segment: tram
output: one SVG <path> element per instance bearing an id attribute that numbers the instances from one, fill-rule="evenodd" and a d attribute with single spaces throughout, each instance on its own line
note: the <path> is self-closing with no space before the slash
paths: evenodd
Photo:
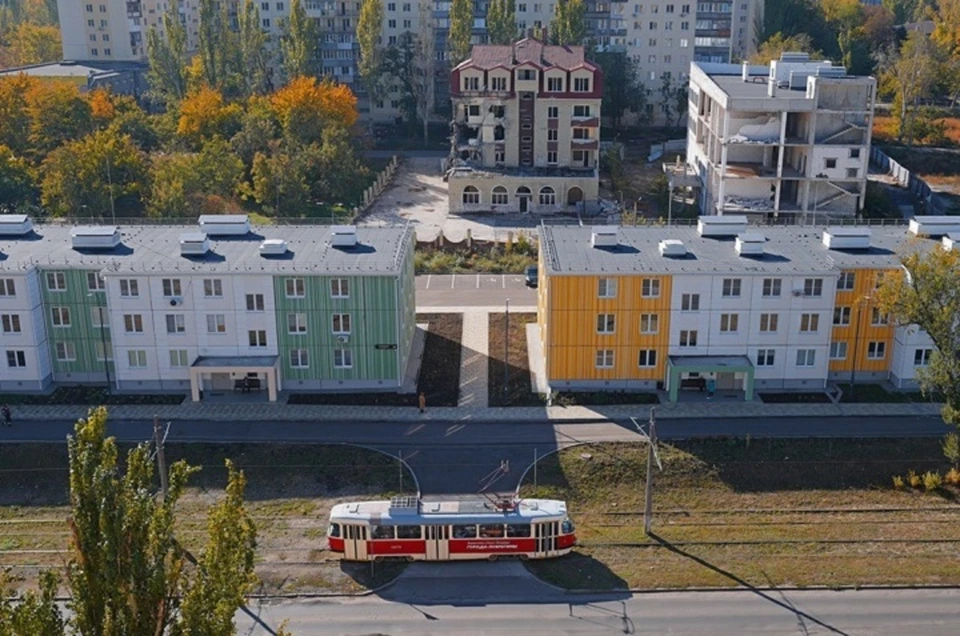
<path id="1" fill-rule="evenodd" d="M 416 497 L 397 497 L 389 501 L 352 502 L 335 505 L 331 510 L 328 537 L 329 549 L 350 561 L 376 561 L 388 559 L 439 561 L 462 560 L 496 560 L 502 557 L 526 559 L 541 559 L 561 556 L 570 552 L 576 542 L 573 524 L 567 515 L 566 502 L 546 499 L 490 500 L 480 498 L 430 502 L 422 502 Z"/>

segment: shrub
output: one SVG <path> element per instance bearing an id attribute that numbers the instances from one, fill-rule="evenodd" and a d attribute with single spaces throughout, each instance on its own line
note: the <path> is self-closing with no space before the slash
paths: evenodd
<path id="1" fill-rule="evenodd" d="M 923 479 L 924 488 L 928 493 L 936 490 L 942 486 L 943 480 L 939 471 L 933 472 L 929 471 L 924 474 Z"/>
<path id="2" fill-rule="evenodd" d="M 916 472 L 911 470 L 908 474 L 908 481 L 909 485 L 913 488 L 918 488 L 921 486 L 922 480 L 920 476 Z"/>
<path id="3" fill-rule="evenodd" d="M 960 471 L 956 468 L 951 468 L 948 472 L 944 478 L 944 482 L 949 485 L 960 486 Z"/>
<path id="4" fill-rule="evenodd" d="M 950 461 L 954 468 L 960 468 L 960 437 L 956 432 L 945 435 L 942 445 L 942 450 L 945 457 Z"/>
<path id="5" fill-rule="evenodd" d="M 893 485 L 896 490 L 904 490 L 905 486 L 904 478 L 898 475 L 894 475 L 893 478 Z"/>

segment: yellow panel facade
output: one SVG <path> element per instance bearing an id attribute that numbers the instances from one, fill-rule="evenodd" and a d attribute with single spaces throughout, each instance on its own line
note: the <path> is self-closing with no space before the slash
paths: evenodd
<path id="1" fill-rule="evenodd" d="M 893 351 L 894 327 L 889 320 L 884 324 L 874 324 L 874 310 L 877 305 L 872 299 L 879 281 L 886 272 L 882 270 L 868 269 L 843 270 L 854 275 L 853 290 L 837 290 L 834 307 L 840 310 L 849 308 L 849 324 L 844 326 L 833 326 L 831 341 L 835 343 L 846 342 L 846 358 L 841 360 L 831 360 L 828 367 L 831 372 L 851 372 L 856 358 L 856 372 L 883 372 L 889 369 L 892 359 Z M 870 358 L 870 343 L 883 343 L 884 353 L 883 358 Z"/>

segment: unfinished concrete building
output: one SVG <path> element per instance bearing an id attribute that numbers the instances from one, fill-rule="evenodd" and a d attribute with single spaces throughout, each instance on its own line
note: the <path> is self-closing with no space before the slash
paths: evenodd
<path id="1" fill-rule="evenodd" d="M 746 214 L 780 218 L 801 215 L 809 217 L 852 217 L 862 209 L 864 203 L 876 85 L 873 77 L 851 76 L 828 61 L 812 61 L 807 54 L 786 53 L 768 66 L 694 63 L 691 67 L 687 152 L 687 170 L 699 182 L 702 214 Z"/>
<path id="2" fill-rule="evenodd" d="M 601 69 L 585 59 L 582 46 L 554 46 L 529 36 L 509 46 L 474 45 L 471 56 L 451 72 L 452 127 L 451 152 L 446 175 L 449 186 L 449 203 L 451 212 L 517 212 L 554 213 L 568 211 L 591 211 L 598 203 L 598 174 L 601 97 L 604 89 Z"/>

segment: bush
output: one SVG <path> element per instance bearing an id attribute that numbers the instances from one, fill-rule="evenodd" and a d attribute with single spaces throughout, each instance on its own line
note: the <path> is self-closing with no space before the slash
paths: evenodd
<path id="1" fill-rule="evenodd" d="M 908 474 L 908 481 L 909 485 L 913 488 L 918 488 L 921 486 L 922 480 L 920 476 L 916 472 L 911 470 Z"/>
<path id="2" fill-rule="evenodd" d="M 896 490 L 903 490 L 905 487 L 905 483 L 903 478 L 896 474 L 893 478 L 893 485 Z"/>
<path id="3" fill-rule="evenodd" d="M 944 482 L 949 485 L 960 486 L 960 471 L 956 468 L 951 468 L 948 472 L 944 478 Z"/>
<path id="4" fill-rule="evenodd" d="M 944 438 L 942 445 L 943 454 L 950 462 L 954 468 L 960 467 L 960 436 L 956 433 L 949 433 Z"/>
<path id="5" fill-rule="evenodd" d="M 929 471 L 924 474 L 923 479 L 924 488 L 928 493 L 936 490 L 942 486 L 943 480 L 939 471 L 933 472 Z"/>

